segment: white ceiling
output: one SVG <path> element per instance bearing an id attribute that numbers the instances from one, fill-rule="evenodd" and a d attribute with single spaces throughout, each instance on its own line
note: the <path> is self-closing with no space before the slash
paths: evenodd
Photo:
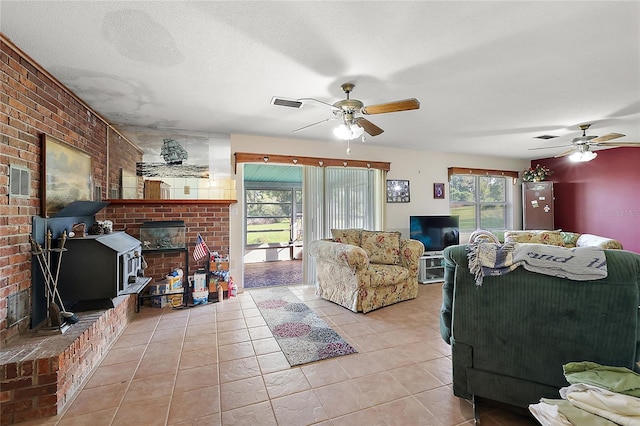
<path id="1" fill-rule="evenodd" d="M 547 158 L 565 150 L 561 148 L 532 151 L 528 148 L 563 145 L 579 134 L 578 124 L 594 123 L 588 134 L 624 133 L 619 142 L 640 142 L 640 2 L 584 1 L 481 1 L 349 2 L 307 1 L 303 2 L 245 1 L 188 2 L 166 1 L 1 1 L 0 6 L 0 31 L 110 122 L 120 125 L 191 130 L 224 134 L 238 133 L 324 141 L 331 140 L 334 120 L 292 134 L 292 130 L 333 116 L 328 107 L 310 102 L 298 110 L 269 104 L 273 96 L 292 98 L 312 97 L 332 104 L 344 97 L 340 85 L 348 81 L 356 84 L 352 97 L 368 105 L 414 97 L 422 103 L 419 110 L 368 116 L 369 120 L 386 130 L 382 135 L 368 138 L 368 144 L 434 151 L 458 152 L 524 158 Z M 549 133 L 561 138 L 545 141 L 533 137 Z"/>

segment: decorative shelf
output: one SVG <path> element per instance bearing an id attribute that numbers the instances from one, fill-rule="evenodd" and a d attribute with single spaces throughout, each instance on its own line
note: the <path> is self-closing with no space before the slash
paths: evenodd
<path id="1" fill-rule="evenodd" d="M 155 200 L 147 199 L 111 199 L 106 201 L 113 205 L 140 205 L 144 204 L 157 205 L 172 205 L 195 204 L 228 205 L 237 203 L 237 200 L 219 200 L 197 199 L 159 199 Z"/>

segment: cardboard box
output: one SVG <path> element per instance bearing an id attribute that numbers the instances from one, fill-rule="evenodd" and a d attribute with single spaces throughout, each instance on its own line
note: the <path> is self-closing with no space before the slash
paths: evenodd
<path id="1" fill-rule="evenodd" d="M 164 280 L 148 286 L 150 296 L 151 295 L 158 295 L 170 293 L 179 293 L 183 292 L 182 281 L 173 282 L 171 285 L 168 280 Z"/>
<path id="2" fill-rule="evenodd" d="M 222 262 L 212 262 L 210 265 L 210 270 L 213 271 L 225 271 L 229 270 L 229 263 L 228 261 L 224 261 Z"/>
<path id="3" fill-rule="evenodd" d="M 209 293 L 216 293 L 218 289 L 218 285 L 222 287 L 224 291 L 228 291 L 228 282 L 226 281 L 218 281 L 210 280 L 208 288 Z"/>
<path id="4" fill-rule="evenodd" d="M 170 295 L 162 295 L 151 297 L 151 306 L 158 308 L 173 307 L 182 305 L 183 301 L 183 294 L 172 294 Z"/>
<path id="5" fill-rule="evenodd" d="M 150 295 L 158 295 L 167 293 L 169 290 L 169 285 L 166 281 L 162 281 L 157 283 L 148 286 L 149 290 Z"/>

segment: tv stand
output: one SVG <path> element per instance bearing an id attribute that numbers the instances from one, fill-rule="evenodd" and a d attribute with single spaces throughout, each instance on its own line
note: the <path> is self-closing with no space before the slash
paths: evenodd
<path id="1" fill-rule="evenodd" d="M 440 251 L 435 251 L 433 252 L 426 252 L 420 257 L 419 264 L 418 282 L 421 284 L 427 284 L 435 282 L 440 282 L 444 281 L 444 264 L 443 253 Z"/>

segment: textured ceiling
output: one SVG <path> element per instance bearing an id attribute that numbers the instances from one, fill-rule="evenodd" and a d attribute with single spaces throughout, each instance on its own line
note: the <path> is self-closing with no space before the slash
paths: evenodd
<path id="1" fill-rule="evenodd" d="M 339 85 L 348 81 L 357 84 L 351 96 L 367 105 L 414 97 L 421 101 L 421 109 L 367 117 L 386 132 L 368 139 L 367 144 L 425 150 L 472 153 L 523 158 L 551 157 L 564 149 L 528 150 L 537 147 L 564 145 L 580 134 L 577 125 L 593 122 L 589 135 L 617 132 L 628 135 L 618 141 L 640 142 L 640 1 L 607 1 L 525 2 L 515 1 L 333 2 L 286 2 L 64 1 L 1 1 L 0 6 L 0 31 L 115 126 L 140 126 L 230 134 L 235 133 L 305 139 L 325 143 L 333 138 L 331 130 L 337 121 L 329 121 L 292 134 L 293 130 L 334 116 L 320 103 L 306 103 L 300 110 L 270 105 L 272 96 L 291 98 L 312 97 L 331 104 L 344 97 Z M 544 134 L 560 136 L 547 141 L 534 138 Z"/>

